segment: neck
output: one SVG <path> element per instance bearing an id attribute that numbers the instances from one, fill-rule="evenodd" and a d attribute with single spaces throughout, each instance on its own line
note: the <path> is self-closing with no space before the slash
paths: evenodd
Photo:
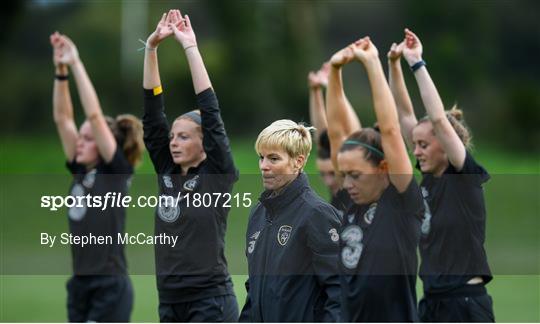
<path id="1" fill-rule="evenodd" d="M 433 175 L 435 177 L 441 177 L 446 169 L 447 169 L 449 163 L 448 160 L 443 164 L 442 164 L 437 168 L 434 170 Z"/>
<path id="2" fill-rule="evenodd" d="M 93 169 L 97 166 L 98 162 L 99 161 L 94 161 L 96 162 L 93 162 L 89 164 L 85 165 L 86 170 L 89 171 Z"/>
<path id="3" fill-rule="evenodd" d="M 284 189 L 294 181 L 299 175 L 300 174 L 295 174 L 293 177 L 282 186 L 279 188 L 272 191 L 271 196 L 272 197 L 278 196 L 278 195 L 282 193 Z"/>
<path id="4" fill-rule="evenodd" d="M 389 180 L 388 175 L 381 180 L 380 185 L 377 186 L 377 191 L 374 196 L 372 200 L 366 204 L 368 205 L 378 201 L 381 197 L 383 193 L 387 188 L 389 185 Z"/>
<path id="5" fill-rule="evenodd" d="M 206 159 L 206 153 L 203 153 L 200 157 L 200 158 L 191 162 L 183 164 L 180 164 L 181 168 L 181 173 L 182 175 L 186 175 L 187 174 L 189 169 L 193 167 L 196 167 Z"/>

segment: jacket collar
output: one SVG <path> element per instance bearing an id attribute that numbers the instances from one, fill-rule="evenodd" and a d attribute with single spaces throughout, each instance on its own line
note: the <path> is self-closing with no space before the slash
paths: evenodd
<path id="1" fill-rule="evenodd" d="M 304 191 L 309 188 L 309 182 L 306 174 L 302 172 L 298 176 L 298 177 L 289 184 L 282 191 L 279 195 L 275 196 L 271 196 L 273 191 L 269 190 L 264 191 L 260 196 L 259 200 L 264 207 L 274 212 L 287 207 L 289 205 Z"/>

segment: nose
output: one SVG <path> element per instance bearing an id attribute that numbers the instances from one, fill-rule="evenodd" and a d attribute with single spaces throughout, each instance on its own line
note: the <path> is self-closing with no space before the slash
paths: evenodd
<path id="1" fill-rule="evenodd" d="M 413 153 L 415 157 L 419 157 L 421 154 L 421 149 L 417 144 L 414 149 Z"/>
<path id="2" fill-rule="evenodd" d="M 270 170 L 269 165 L 269 164 L 266 158 L 263 158 L 259 160 L 259 167 L 262 172 L 266 172 Z"/>
<path id="3" fill-rule="evenodd" d="M 346 175 L 343 180 L 343 188 L 347 190 L 348 190 L 352 189 L 353 185 L 352 181 L 350 177 Z"/>
<path id="4" fill-rule="evenodd" d="M 178 145 L 177 141 L 175 136 L 173 136 L 172 138 L 171 136 L 170 142 L 170 146 L 173 147 L 177 147 Z"/>

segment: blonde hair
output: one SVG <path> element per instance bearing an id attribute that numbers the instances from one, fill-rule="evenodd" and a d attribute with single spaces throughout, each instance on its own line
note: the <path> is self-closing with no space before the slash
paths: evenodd
<path id="1" fill-rule="evenodd" d="M 181 115 L 176 118 L 173 123 L 180 120 L 188 120 L 194 122 L 196 125 L 197 123 L 196 130 L 201 138 L 203 137 L 202 127 L 200 121 L 199 122 L 195 120 L 194 119 L 190 114 L 194 113 L 200 116 L 201 114 L 200 110 L 199 109 L 195 109 L 187 113 Z"/>
<path id="2" fill-rule="evenodd" d="M 312 139 L 310 131 L 316 129 L 313 127 L 307 127 L 290 120 L 283 119 L 276 121 L 261 131 L 255 143 L 255 149 L 258 154 L 263 148 L 276 148 L 283 149 L 290 157 L 295 158 L 301 155 L 305 157 L 304 166 L 308 159 L 312 146 Z"/>
<path id="3" fill-rule="evenodd" d="M 473 149 L 472 139 L 472 135 L 464 120 L 463 115 L 463 111 L 458 108 L 457 104 L 453 104 L 455 105 L 449 110 L 445 112 L 448 120 L 459 137 L 467 149 Z M 419 122 L 419 124 L 426 121 L 429 121 L 429 117 L 425 115 Z"/>

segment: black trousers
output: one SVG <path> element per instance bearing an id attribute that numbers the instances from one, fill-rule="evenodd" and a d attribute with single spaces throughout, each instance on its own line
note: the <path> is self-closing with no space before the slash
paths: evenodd
<path id="1" fill-rule="evenodd" d="M 133 290 L 130 279 L 127 275 L 102 276 L 81 276 L 73 275 L 67 283 L 68 301 L 67 299 L 68 317 L 69 322 L 129 322 L 133 304 Z"/>
<path id="2" fill-rule="evenodd" d="M 238 319 L 238 305 L 235 295 L 224 295 L 187 302 L 170 304 L 168 303 L 159 303 L 159 312 L 160 322 L 236 322 Z"/>
<path id="3" fill-rule="evenodd" d="M 421 322 L 495 322 L 493 310 L 493 302 L 491 296 L 487 294 L 486 289 L 482 286 L 475 287 L 468 286 L 448 294 L 427 295 L 419 302 L 419 315 Z"/>

